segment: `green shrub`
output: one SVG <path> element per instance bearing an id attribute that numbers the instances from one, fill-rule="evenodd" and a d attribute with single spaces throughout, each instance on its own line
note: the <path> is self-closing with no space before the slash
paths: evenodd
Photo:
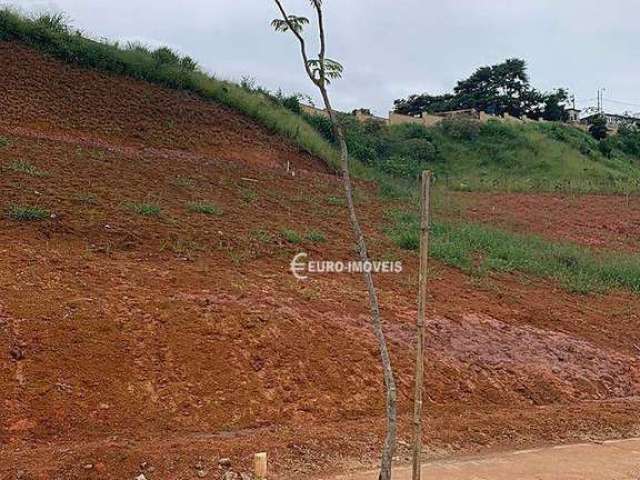
<path id="1" fill-rule="evenodd" d="M 440 122 L 438 126 L 444 133 L 446 135 L 454 139 L 468 141 L 472 141 L 478 138 L 482 125 L 479 121 L 471 119 L 459 118 L 445 118 Z"/>
<path id="2" fill-rule="evenodd" d="M 191 202 L 187 203 L 187 209 L 192 212 L 197 213 L 208 215 L 222 215 L 222 210 L 214 204 L 207 202 L 201 201 L 196 202 Z"/>
<path id="3" fill-rule="evenodd" d="M 42 220 L 46 219 L 50 217 L 50 213 L 46 210 L 39 207 L 31 206 L 16 206 L 18 205 L 10 207 L 9 212 L 9 217 L 15 220 L 20 221 L 35 221 Z"/>
<path id="4" fill-rule="evenodd" d="M 8 146 L 9 145 L 9 141 L 7 138 L 3 137 L 0 136 L 0 148 L 3 148 Z"/>

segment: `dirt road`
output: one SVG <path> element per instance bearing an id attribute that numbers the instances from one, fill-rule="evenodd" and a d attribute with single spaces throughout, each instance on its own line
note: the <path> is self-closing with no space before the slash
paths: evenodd
<path id="1" fill-rule="evenodd" d="M 634 480 L 640 479 L 640 439 L 609 441 L 598 444 L 579 444 L 553 447 L 541 449 L 517 451 L 463 459 L 436 461 L 423 465 L 422 475 L 425 480 Z M 378 472 L 366 472 L 337 477 L 332 480 L 376 480 Z M 394 471 L 394 480 L 409 480 L 411 476 L 411 468 L 400 467 Z"/>

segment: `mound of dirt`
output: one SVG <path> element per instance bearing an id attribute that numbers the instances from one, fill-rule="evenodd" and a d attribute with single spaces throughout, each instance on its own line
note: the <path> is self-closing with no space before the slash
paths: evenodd
<path id="1" fill-rule="evenodd" d="M 67 66 L 14 43 L 0 43 L 0 81 L 9 87 L 1 98 L 0 135 L 10 140 L 0 151 L 0 376 L 0 476 L 31 478 L 195 478 L 201 470 L 213 479 L 223 475 L 217 459 L 230 457 L 235 471 L 248 470 L 252 453 L 268 450 L 275 473 L 284 479 L 367 464 L 376 459 L 384 429 L 384 399 L 376 342 L 369 329 L 366 295 L 359 275 L 318 274 L 299 282 L 288 272 L 292 256 L 303 250 L 315 259 L 350 260 L 354 248 L 337 178 L 325 174 L 320 163 L 238 114 L 186 94 Z M 575 296 L 549 282 L 506 276 L 473 279 L 434 262 L 430 291 L 426 370 L 425 440 L 430 454 L 636 434 L 640 387 L 638 297 L 622 292 L 596 296 Z M 385 326 L 398 379 L 401 427 L 400 459 L 406 459 L 412 406 L 413 342 L 417 258 L 394 247 L 384 234 L 386 208 L 371 184 L 359 183 L 358 203 L 375 258 L 398 258 L 404 262 L 404 273 L 377 276 Z M 4 213 L 14 206 L 35 206 L 48 213 L 44 220 L 22 223 Z M 281 166 L 285 159 L 304 172 L 291 178 Z M 300 243 L 288 241 L 284 228 L 300 233 Z M 322 231 L 325 242 L 308 233 Z M 205 213 L 193 205 L 211 206 Z"/>

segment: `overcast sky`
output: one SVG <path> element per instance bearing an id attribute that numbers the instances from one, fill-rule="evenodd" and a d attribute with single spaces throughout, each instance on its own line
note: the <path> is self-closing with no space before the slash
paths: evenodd
<path id="1" fill-rule="evenodd" d="M 469 75 L 479 66 L 499 62 L 511 56 L 527 59 L 532 85 L 543 90 L 564 86 L 576 95 L 579 107 L 594 106 L 597 88 L 605 88 L 606 110 L 640 112 L 640 69 L 638 35 L 640 31 L 640 0 L 410 0 L 325 0 L 330 57 L 341 61 L 345 67 L 344 79 L 333 84 L 332 93 L 336 107 L 346 111 L 365 106 L 383 116 L 392 108 L 393 100 L 414 93 L 442 93 L 451 89 L 456 81 Z M 307 93 L 317 98 L 302 69 L 296 44 L 290 34 L 273 33 L 268 23 L 277 15 L 272 0 L 0 0 L 0 4 L 17 5 L 28 11 L 48 9 L 66 12 L 75 26 L 94 36 L 128 40 L 140 40 L 152 45 L 166 44 L 194 57 L 205 68 L 220 77 L 236 80 L 249 75 L 268 89 Z M 291 13 L 312 15 L 308 0 L 283 0 Z M 314 31 L 306 32 L 312 39 Z"/>

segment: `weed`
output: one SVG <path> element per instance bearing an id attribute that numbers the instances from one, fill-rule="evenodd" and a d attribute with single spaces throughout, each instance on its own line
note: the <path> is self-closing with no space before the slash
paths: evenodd
<path id="1" fill-rule="evenodd" d="M 172 184 L 178 187 L 187 189 L 191 189 L 195 187 L 196 182 L 193 178 L 185 176 L 177 176 L 172 182 Z"/>
<path id="2" fill-rule="evenodd" d="M 241 197 L 246 203 L 252 203 L 256 200 L 258 196 L 256 192 L 250 189 L 244 188 L 243 187 L 240 191 Z"/>
<path id="3" fill-rule="evenodd" d="M 42 220 L 46 219 L 50 217 L 50 212 L 46 210 L 39 207 L 31 206 L 20 206 L 16 205 L 9 208 L 9 216 L 13 219 L 19 221 L 35 221 Z"/>
<path id="4" fill-rule="evenodd" d="M 208 215 L 214 215 L 218 216 L 223 214 L 221 209 L 215 205 L 211 203 L 202 201 L 193 202 L 187 203 L 187 209 L 192 212 L 197 213 Z"/>
<path id="5" fill-rule="evenodd" d="M 34 166 L 27 162 L 21 160 L 17 160 L 12 162 L 9 167 L 9 169 L 17 173 L 22 173 L 33 176 L 38 177 L 42 177 L 47 175 L 46 172 L 40 171 Z"/>
<path id="6" fill-rule="evenodd" d="M 251 233 L 251 237 L 259 241 L 259 242 L 267 244 L 267 243 L 271 243 L 273 239 L 270 233 L 264 230 L 259 229 L 261 230 L 253 230 Z"/>
<path id="7" fill-rule="evenodd" d="M 3 137 L 0 136 L 0 148 L 3 148 L 8 146 L 10 142 L 9 141 L 7 138 Z"/>
<path id="8" fill-rule="evenodd" d="M 298 244 L 302 242 L 303 240 L 302 236 L 297 232 L 295 230 L 289 229 L 283 229 L 282 231 L 281 229 L 281 234 L 284 239 L 290 243 L 294 244 Z"/>
<path id="9" fill-rule="evenodd" d="M 346 204 L 346 200 L 342 197 L 333 196 L 329 196 L 327 199 L 327 203 L 330 205 L 337 206 L 345 206 Z"/>
<path id="10" fill-rule="evenodd" d="M 167 250 L 173 252 L 174 254 L 182 256 L 188 258 L 192 258 L 196 252 L 200 252 L 205 249 L 197 242 L 191 240 L 179 239 L 175 239 L 173 240 L 168 240 L 163 243 L 161 247 L 161 251 Z"/>
<path id="11" fill-rule="evenodd" d="M 311 230 L 313 231 L 310 231 L 306 234 L 305 239 L 311 242 L 316 243 L 321 243 L 326 241 L 326 239 L 325 235 L 321 232 L 316 230 Z"/>
<path id="12" fill-rule="evenodd" d="M 154 216 L 159 216 L 161 213 L 161 208 L 157 205 L 153 203 L 141 202 L 143 203 L 128 203 L 126 206 L 131 210 L 139 215 L 151 217 Z"/>
<path id="13" fill-rule="evenodd" d="M 73 195 L 73 200 L 77 202 L 77 203 L 86 204 L 92 204 L 92 205 L 97 203 L 97 197 L 95 194 L 89 193 L 77 193 Z"/>

